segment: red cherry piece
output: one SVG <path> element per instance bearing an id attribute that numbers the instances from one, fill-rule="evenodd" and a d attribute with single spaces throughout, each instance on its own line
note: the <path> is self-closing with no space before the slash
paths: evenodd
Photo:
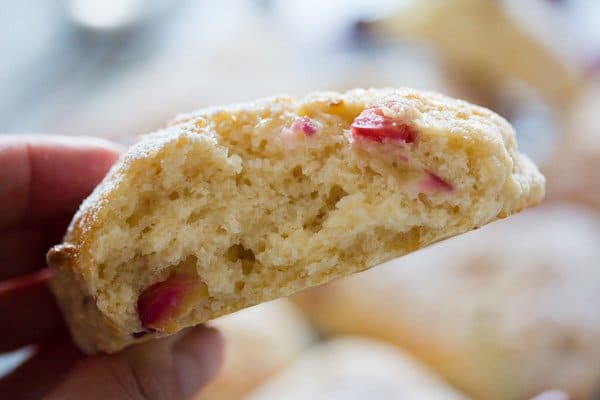
<path id="1" fill-rule="evenodd" d="M 404 121 L 392 118 L 385 115 L 380 108 L 370 108 L 364 110 L 353 122 L 351 126 L 352 135 L 356 138 L 364 138 L 376 141 L 381 142 L 385 139 L 402 141 L 406 143 L 411 143 L 415 141 L 416 137 L 416 133 L 414 129 Z"/>
<path id="2" fill-rule="evenodd" d="M 454 189 L 453 185 L 448 182 L 439 176 L 429 171 L 426 171 L 427 177 L 422 183 L 423 189 L 431 191 L 439 191 L 452 192 Z"/>
<path id="3" fill-rule="evenodd" d="M 317 132 L 317 128 L 313 120 L 306 116 L 301 118 L 296 119 L 292 125 L 292 131 L 297 133 L 301 132 L 308 136 L 312 136 Z"/>
<path id="4" fill-rule="evenodd" d="M 208 294 L 206 286 L 194 273 L 187 272 L 180 272 L 164 281 L 153 284 L 142 293 L 139 298 L 137 304 L 138 313 L 141 323 L 144 328 L 166 332 L 177 330 L 170 325 L 182 315 L 187 312 L 194 302 L 206 297 Z"/>

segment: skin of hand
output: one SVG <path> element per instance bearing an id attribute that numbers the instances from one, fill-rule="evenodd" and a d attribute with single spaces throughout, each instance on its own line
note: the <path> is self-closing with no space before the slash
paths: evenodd
<path id="1" fill-rule="evenodd" d="M 81 202 L 94 188 L 118 157 L 122 149 L 113 143 L 94 138 L 39 135 L 0 135 L 0 354 L 30 345 L 34 348 L 33 356 L 10 374 L 0 379 L 0 398 L 7 399 L 166 399 L 186 399 L 196 393 L 217 373 L 223 359 L 223 343 L 218 331 L 201 325 L 168 338 L 133 346 L 115 354 L 86 357 L 72 343 L 54 299 L 45 282 L 53 273 L 45 267 L 45 254 L 50 246 L 60 242 L 69 221 Z"/>

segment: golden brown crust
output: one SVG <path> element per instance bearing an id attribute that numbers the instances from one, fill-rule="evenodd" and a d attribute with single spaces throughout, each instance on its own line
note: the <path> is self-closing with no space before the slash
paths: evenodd
<path id="1" fill-rule="evenodd" d="M 69 243 L 65 243 L 52 247 L 47 255 L 47 262 L 49 267 L 59 270 L 64 270 L 70 268 L 76 264 L 76 260 L 78 252 L 77 247 Z"/>

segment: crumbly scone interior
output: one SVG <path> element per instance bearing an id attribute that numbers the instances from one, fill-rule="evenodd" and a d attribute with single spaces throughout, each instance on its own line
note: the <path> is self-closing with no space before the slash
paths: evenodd
<path id="1" fill-rule="evenodd" d="M 288 294 L 379 263 L 441 239 L 471 229 L 528 205 L 532 196 L 541 197 L 544 188 L 532 185 L 537 194 L 519 192 L 541 177 L 520 173 L 530 161 L 519 154 L 508 123 L 488 111 L 458 101 L 449 112 L 440 97 L 439 103 L 399 97 L 385 105 L 390 113 L 407 119 L 418 138 L 409 144 L 358 140 L 352 136 L 350 126 L 366 105 L 351 98 L 339 102 L 325 96 L 298 104 L 285 97 L 248 108 L 212 110 L 179 119 L 165 132 L 147 139 L 155 142 L 137 157 L 134 150 L 125 165 L 127 172 L 111 192 L 111 206 L 99 209 L 96 219 L 103 222 L 81 248 L 80 261 L 87 266 L 84 291 L 94 298 L 99 309 L 108 316 L 116 316 L 120 330 L 133 332 L 141 329 L 136 306 L 140 294 L 152 284 L 163 281 L 182 270 L 193 271 L 202 282 L 202 298 L 176 321 L 187 326 L 243 307 Z M 298 114 L 311 122 L 310 135 L 298 131 Z"/>

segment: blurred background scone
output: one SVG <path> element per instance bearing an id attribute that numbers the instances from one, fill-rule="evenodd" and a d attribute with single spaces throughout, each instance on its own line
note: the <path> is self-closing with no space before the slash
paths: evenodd
<path id="1" fill-rule="evenodd" d="M 392 14 L 383 18 L 365 22 L 357 27 L 366 35 L 385 40 L 398 41 L 410 39 L 430 42 L 440 53 L 444 61 L 450 69 L 449 74 L 465 80 L 468 85 L 485 94 L 487 98 L 492 98 L 507 80 L 517 79 L 539 91 L 541 95 L 549 100 L 563 104 L 569 101 L 575 89 L 575 71 L 554 50 L 542 43 L 510 16 L 502 2 L 485 0 L 408 0 Z"/>
<path id="2" fill-rule="evenodd" d="M 466 397 L 438 378 L 435 373 L 407 354 L 387 344 L 359 337 L 341 337 L 324 342 L 310 349 L 290 366 L 250 394 L 247 400 L 311 400 L 315 399 L 340 400 L 368 399 L 389 400 L 416 400 L 420 399 L 437 400 L 466 400 Z"/>
<path id="3" fill-rule="evenodd" d="M 288 299 L 279 299 L 240 311 L 220 318 L 211 322 L 210 325 L 218 328 L 224 337 L 226 343 L 224 364 L 216 378 L 198 394 L 195 400 L 236 400 L 288 365 L 303 349 L 308 348 L 312 341 L 316 338 L 307 320 L 297 308 Z"/>
<path id="4" fill-rule="evenodd" d="M 6 34 L 0 41 L 0 48 L 5 57 L 0 58 L 0 133 L 37 132 L 96 135 L 131 144 L 139 134 L 160 128 L 175 114 L 209 105 L 243 101 L 280 92 L 300 96 L 314 90 L 342 90 L 360 86 L 407 86 L 434 90 L 490 107 L 514 124 L 522 150 L 546 167 L 548 202 L 573 202 L 589 210 L 560 205 L 506 223 L 506 237 L 480 230 L 469 235 L 485 248 L 493 248 L 498 239 L 508 254 L 519 254 L 514 259 L 503 256 L 491 269 L 490 276 L 499 276 L 498 282 L 478 278 L 476 258 L 490 259 L 468 245 L 458 257 L 471 272 L 452 277 L 461 267 L 453 260 L 451 270 L 445 270 L 447 258 L 446 243 L 427 252 L 441 252 L 439 265 L 429 265 L 422 274 L 411 261 L 435 256 L 418 254 L 397 265 L 420 277 L 417 285 L 424 295 L 438 298 L 433 314 L 421 314 L 421 321 L 433 319 L 439 333 L 451 331 L 457 336 L 445 338 L 444 346 L 453 345 L 457 355 L 440 362 L 464 369 L 462 382 L 475 388 L 490 387 L 494 393 L 523 393 L 527 387 L 561 381 L 575 399 L 594 398 L 600 361 L 596 313 L 592 313 L 600 255 L 590 250 L 600 239 L 587 228 L 599 218 L 600 144 L 600 23 L 600 1 L 588 0 L 353 0 L 244 0 L 214 1 L 175 0 L 66 1 L 3 0 L 0 21 Z M 477 305 L 489 311 L 477 320 L 514 330 L 513 335 L 478 330 L 478 341 L 465 339 L 471 329 L 452 318 L 436 319 L 439 315 L 459 312 L 458 321 L 474 315 Z M 388 266 L 364 276 L 364 285 L 354 296 L 369 303 L 371 276 L 388 276 L 393 284 L 401 270 Z M 515 374 L 530 382 L 512 381 L 492 361 L 512 353 L 504 365 L 520 362 Z M 298 336 L 289 336 L 289 351 L 272 355 L 273 365 L 299 350 Z M 388 313 L 382 323 L 389 332 L 405 318 L 399 309 Z M 442 6 L 449 15 L 433 32 L 428 24 Z M 267 325 L 279 326 L 274 312 L 261 312 Z M 485 348 L 477 362 L 464 349 Z M 348 306 L 338 309 L 332 321 L 352 312 Z M 517 313 L 514 307 L 531 295 L 531 303 Z M 474 305 L 476 294 L 486 294 L 486 301 Z M 222 324 L 233 350 L 236 341 Z M 248 372 L 256 361 L 240 361 Z M 429 18 L 414 19 L 412 9 Z M 544 247 L 531 242 L 538 235 Z M 411 282 L 399 282 L 398 287 L 409 287 Z M 563 240 L 551 241 L 549 232 Z M 573 298 L 561 303 L 556 296 Z M 462 42 L 444 39 L 461 36 Z M 397 25 L 408 18 L 410 25 Z M 451 292 L 442 298 L 442 288 Z M 431 341 L 435 331 L 424 337 Z M 384 35 L 377 27 L 386 26 Z M 540 258 L 546 253 L 557 257 Z"/>
<path id="5" fill-rule="evenodd" d="M 564 133 L 555 147 L 552 155 L 545 164 L 543 168 L 549 182 L 547 186 L 547 196 L 549 201 L 559 200 L 567 200 L 581 203 L 600 211 L 600 148 L 600 74 L 587 80 L 585 84 L 585 89 L 581 91 L 566 113 L 563 127 Z"/>
<path id="6" fill-rule="evenodd" d="M 594 213 L 574 207 L 553 205 L 526 212 L 509 220 L 497 222 L 456 239 L 445 242 L 364 273 L 318 288 L 300 293 L 294 298 L 325 335 L 358 334 L 375 337 L 401 346 L 425 361 L 451 382 L 475 398 L 496 399 L 524 399 L 549 389 L 562 389 L 575 398 L 589 398 L 600 389 L 600 313 L 596 312 L 600 299 L 600 246 L 600 221 Z"/>

